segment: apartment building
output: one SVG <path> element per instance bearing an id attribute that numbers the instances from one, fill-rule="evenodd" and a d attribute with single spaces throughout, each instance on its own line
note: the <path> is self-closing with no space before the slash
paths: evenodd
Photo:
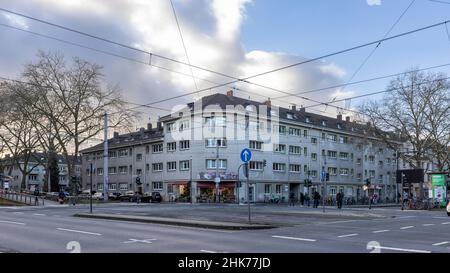
<path id="1" fill-rule="evenodd" d="M 47 158 L 44 153 L 35 152 L 30 158 L 28 162 L 27 169 L 32 171 L 25 177 L 25 189 L 32 191 L 36 189 L 43 190 L 44 183 L 47 178 L 46 174 Z M 21 189 L 23 174 L 20 169 L 24 170 L 25 164 L 23 157 L 15 161 L 14 162 L 8 154 L 6 157 L 2 159 L 4 166 L 3 175 L 7 175 L 13 178 L 9 189 L 17 191 Z M 68 172 L 68 166 L 66 158 L 62 155 L 57 155 L 58 166 L 59 170 L 59 189 L 52 189 L 50 190 L 56 192 L 60 190 L 69 187 L 70 179 Z M 73 159 L 76 160 L 75 167 L 75 174 L 77 177 L 81 177 L 81 158 Z"/>
<path id="2" fill-rule="evenodd" d="M 204 202 L 214 201 L 217 193 L 225 203 L 245 200 L 246 190 L 239 181 L 244 181 L 239 154 L 243 148 L 249 148 L 253 155 L 249 163 L 250 197 L 252 201 L 263 202 L 275 196 L 286 200 L 292 191 L 297 197 L 301 192 L 310 193 L 314 190 L 325 191 L 327 195 L 334 195 L 341 190 L 347 197 L 362 198 L 367 194 L 363 187 L 368 178 L 371 183 L 371 191 L 376 193 L 382 198 L 396 199 L 396 162 L 395 151 L 390 149 L 371 132 L 369 124 L 360 124 L 338 115 L 334 118 L 307 112 L 305 108 L 280 108 L 272 105 L 270 101 L 259 102 L 237 97 L 230 91 L 226 94 L 216 94 L 207 96 L 189 104 L 179 112 L 160 118 L 157 128 L 152 129 L 151 125 L 131 134 L 121 135 L 116 134 L 109 141 L 109 179 L 108 190 L 123 192 L 129 190 L 147 192 L 159 191 L 165 200 Z M 82 151 L 82 171 L 83 183 L 87 188 L 90 180 L 89 165 L 94 164 L 93 185 L 96 190 L 103 190 L 103 143 Z M 403 145 L 392 136 L 387 134 L 395 145 Z M 305 187 L 305 179 L 312 180 L 312 187 Z M 330 174 L 325 186 L 323 173 Z M 140 184 L 136 183 L 137 176 Z"/>

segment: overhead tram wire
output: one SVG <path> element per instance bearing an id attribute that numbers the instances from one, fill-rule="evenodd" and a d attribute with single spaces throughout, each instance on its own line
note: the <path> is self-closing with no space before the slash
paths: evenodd
<path id="1" fill-rule="evenodd" d="M 254 84 L 254 83 L 247 81 L 249 79 L 272 73 L 293 67 L 312 62 L 325 58 L 348 52 L 354 50 L 396 38 L 439 26 L 450 21 L 446 21 L 431 25 L 393 36 L 384 38 L 380 40 L 375 41 L 343 50 L 312 59 L 296 63 L 254 75 L 242 78 L 238 78 L 218 72 L 192 65 L 190 66 L 192 67 L 229 78 L 233 78 L 235 80 L 224 84 L 221 84 L 204 89 L 198 90 L 194 92 L 187 93 L 186 96 L 221 87 L 239 82 L 243 82 L 249 84 Z M 9 13 L 56 27 L 82 35 L 120 46 L 126 48 L 147 54 L 150 56 L 154 56 L 181 64 L 190 65 L 183 62 L 170 58 L 153 53 L 137 48 L 120 43 L 90 34 L 67 27 L 29 16 L 16 12 L 2 8 L 0 10 Z M 179 95 L 174 97 L 165 99 L 168 100 L 179 98 Z M 161 103 L 159 101 L 150 103 L 149 104 Z M 263 85 L 256 84 L 255 85 L 265 88 Z"/>
<path id="2" fill-rule="evenodd" d="M 182 33 L 181 28 L 179 24 L 178 19 L 175 8 L 173 4 L 172 0 L 169 0 L 174 16 L 178 30 L 181 40 L 184 50 L 187 60 L 190 70 L 194 84 L 196 90 L 198 90 L 198 88 L 194 75 L 191 64 L 189 56 L 187 50 Z"/>
<path id="3" fill-rule="evenodd" d="M 373 48 L 369 54 L 363 61 L 357 69 L 352 75 L 348 81 L 349 82 L 351 82 L 362 69 L 375 52 L 379 47 L 381 44 L 381 42 L 380 42 Z M 416 1 L 417 0 L 412 0 L 405 10 L 402 13 L 397 19 L 394 23 L 385 34 L 382 38 L 386 38 L 392 31 Z M 349 85 L 343 85 L 344 89 Z"/>
<path id="4" fill-rule="evenodd" d="M 0 23 L 0 27 L 1 26 L 28 33 L 41 37 L 58 41 L 59 42 L 86 49 L 96 52 L 134 62 L 148 66 L 151 66 L 165 71 L 182 75 L 183 76 L 190 77 L 192 76 L 178 71 L 173 70 L 160 66 L 156 65 L 153 63 L 151 64 L 134 59 L 121 55 L 76 43 L 51 36 L 23 29 L 5 24 Z M 340 86 L 357 84 L 365 82 L 372 81 L 405 74 L 416 71 L 421 71 L 443 67 L 450 66 L 450 62 L 449 64 L 445 64 L 416 70 L 383 76 L 373 78 L 354 82 L 327 87 L 305 91 L 298 93 L 292 94 L 292 96 L 326 90 L 340 87 Z M 250 94 L 262 97 L 266 97 L 266 96 L 256 92 L 252 92 L 241 88 L 231 87 L 236 91 L 248 94 Z M 277 97 L 272 97 L 271 100 L 281 102 L 289 105 L 291 102 L 284 101 L 279 98 L 290 97 L 291 93 L 290 94 Z M 136 109 L 140 107 L 148 107 L 144 104 L 140 104 L 132 102 L 128 102 L 123 100 L 123 102 L 134 105 L 139 107 L 133 108 Z M 219 84 L 209 80 L 196 77 L 197 79 L 214 84 Z M 323 113 L 328 113 L 320 110 L 313 109 L 309 109 Z M 171 110 L 165 109 L 160 109 L 165 111 L 169 111 Z M 159 109 L 155 107 L 151 108 Z"/>
<path id="5" fill-rule="evenodd" d="M 360 45 L 350 48 L 331 53 L 318 57 L 286 66 L 268 71 L 260 73 L 237 80 L 232 81 L 221 84 L 214 86 L 201 89 L 197 91 L 191 92 L 181 95 L 175 96 L 168 98 L 155 101 L 149 103 L 146 105 L 151 105 L 168 101 L 182 97 L 187 96 L 209 90 L 213 88 L 217 88 L 238 82 L 246 82 L 248 83 L 247 79 L 253 78 L 272 73 L 293 67 L 316 61 L 328 57 L 337 55 L 357 49 L 365 47 L 385 41 L 390 40 L 397 38 L 415 33 L 421 31 L 439 26 L 449 22 L 448 20 L 442 22 L 424 27 L 392 36 L 379 40 Z"/>
<path id="6" fill-rule="evenodd" d="M 311 89 L 306 91 L 295 93 L 295 95 L 299 95 L 303 94 L 312 93 L 328 90 L 350 85 L 354 85 L 373 81 L 389 78 L 408 74 L 414 72 L 424 71 L 439 68 L 450 66 L 450 63 L 445 63 L 447 64 L 443 64 L 424 68 L 412 70 L 405 72 L 398 73 L 375 77 L 358 81 L 350 82 L 342 84 L 334 85 L 332 86 L 315 89 Z M 283 96 L 278 96 L 271 98 L 274 99 L 285 98 L 291 96 L 289 95 L 281 95 Z"/>

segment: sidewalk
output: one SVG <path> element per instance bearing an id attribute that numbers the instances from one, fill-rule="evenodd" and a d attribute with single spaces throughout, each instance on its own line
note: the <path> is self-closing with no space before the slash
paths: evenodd
<path id="1" fill-rule="evenodd" d="M 74 215 L 76 217 L 113 220 L 126 221 L 138 222 L 151 223 L 172 225 L 181 226 L 186 226 L 195 227 L 216 229 L 239 230 L 262 229 L 267 229 L 274 228 L 277 226 L 269 225 L 255 224 L 241 223 L 237 223 L 214 221 L 202 221 L 198 220 L 178 219 L 174 218 L 152 217 L 147 216 L 127 215 L 105 214 L 100 214 L 79 213 Z"/>

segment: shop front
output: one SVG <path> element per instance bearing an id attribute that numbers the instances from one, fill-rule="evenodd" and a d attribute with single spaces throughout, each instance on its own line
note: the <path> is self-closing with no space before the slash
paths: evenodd
<path id="1" fill-rule="evenodd" d="M 190 185 L 189 181 L 178 181 L 174 182 L 168 182 L 167 186 L 168 200 L 170 202 L 190 202 Z"/>
<path id="2" fill-rule="evenodd" d="M 196 198 L 198 203 L 211 203 L 216 202 L 217 198 L 216 197 L 218 193 L 220 203 L 232 203 L 236 202 L 236 194 L 235 196 L 236 188 L 236 181 L 225 181 L 218 183 L 218 188 L 216 188 L 216 184 L 212 181 L 198 181 L 197 184 L 197 194 Z"/>

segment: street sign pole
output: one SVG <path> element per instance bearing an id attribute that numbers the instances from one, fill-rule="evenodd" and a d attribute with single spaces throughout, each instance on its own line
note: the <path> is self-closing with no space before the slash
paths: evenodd
<path id="1" fill-rule="evenodd" d="M 92 186 L 93 180 L 92 182 L 93 178 L 92 180 L 93 174 L 93 165 L 94 164 L 90 163 L 90 212 L 92 215 Z"/>
<path id="2" fill-rule="evenodd" d="M 251 224 L 251 217 L 250 204 L 250 200 L 249 173 L 249 165 L 248 163 L 251 159 L 252 155 L 251 151 L 247 148 L 244 148 L 241 152 L 240 156 L 242 161 L 244 162 L 244 166 L 245 170 L 244 172 L 246 176 L 247 180 L 247 187 L 246 185 L 247 190 L 247 194 L 248 212 L 248 223 Z"/>
<path id="3" fill-rule="evenodd" d="M 246 162 L 244 168 L 245 166 L 247 177 L 247 195 L 248 211 L 248 223 L 251 224 L 251 218 L 250 201 L 249 180 L 249 169 L 248 162 Z"/>

